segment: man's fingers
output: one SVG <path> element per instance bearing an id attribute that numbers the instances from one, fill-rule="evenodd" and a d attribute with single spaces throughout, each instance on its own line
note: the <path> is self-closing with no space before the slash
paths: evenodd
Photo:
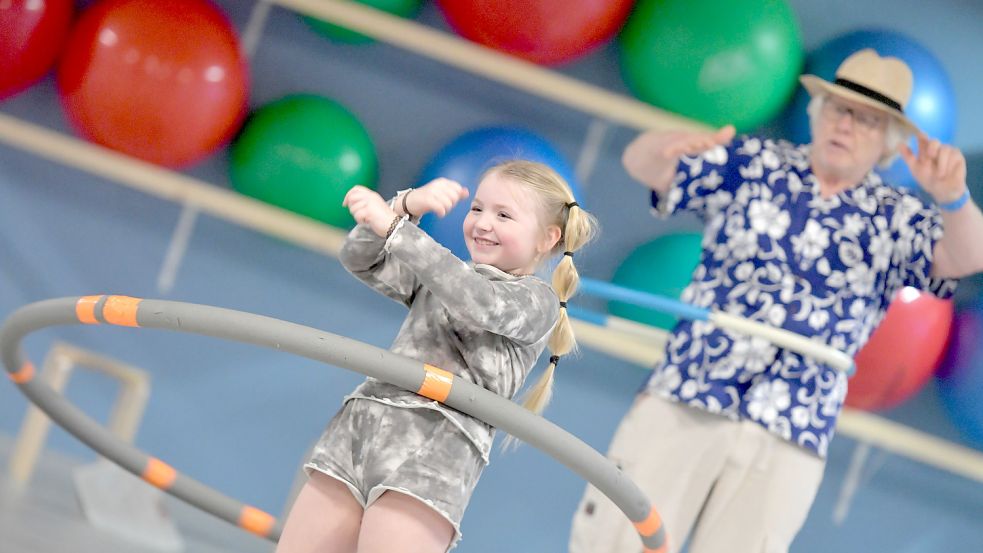
<path id="1" fill-rule="evenodd" d="M 736 133 L 736 129 L 732 124 L 728 124 L 717 131 L 714 135 L 715 142 L 720 145 L 728 143 L 733 139 Z"/>
<path id="2" fill-rule="evenodd" d="M 947 173 L 950 165 L 950 161 L 952 157 L 952 148 L 944 147 L 939 150 L 938 156 L 936 160 L 936 164 L 941 174 Z"/>
<path id="3" fill-rule="evenodd" d="M 933 139 L 928 144 L 926 154 L 931 161 L 937 159 L 940 153 L 941 145 L 940 141 Z"/>
<path id="4" fill-rule="evenodd" d="M 676 158 L 682 155 L 684 151 L 682 147 L 678 145 L 673 145 L 666 148 L 664 155 L 667 159 L 671 159 Z"/>
<path id="5" fill-rule="evenodd" d="M 666 157 L 670 159 L 679 157 L 685 154 L 685 155 L 692 156 L 701 153 L 707 149 L 706 145 L 698 139 L 694 138 L 689 138 L 691 139 L 681 141 L 669 147 L 666 152 Z"/>
<path id="6" fill-rule="evenodd" d="M 953 167 L 951 168 L 955 171 L 963 171 L 964 175 L 967 167 L 967 162 L 965 157 L 960 150 L 956 150 L 956 155 L 953 156 L 952 163 Z"/>
<path id="7" fill-rule="evenodd" d="M 942 175 L 947 178 L 952 176 L 965 169 L 965 159 L 959 151 L 953 148 L 948 150 L 948 154 L 946 158 L 944 166 L 940 159 L 940 170 Z"/>
<path id="8" fill-rule="evenodd" d="M 899 153 L 907 165 L 912 166 L 916 165 L 916 158 L 914 153 L 911 149 L 908 144 L 902 144 L 899 149 Z"/>
<path id="9" fill-rule="evenodd" d="M 720 128 L 716 131 L 712 133 L 701 133 L 698 137 L 696 142 L 691 150 L 696 150 L 696 153 L 701 153 L 709 150 L 715 147 L 727 144 L 733 139 L 736 134 L 736 128 L 732 125 L 728 124 Z"/>
<path id="10" fill-rule="evenodd" d="M 699 155 L 716 147 L 719 145 L 715 139 L 715 137 L 709 137 L 693 145 L 688 149 L 687 153 L 690 155 Z"/>
<path id="11" fill-rule="evenodd" d="M 921 131 L 918 131 L 916 135 L 918 143 L 918 147 L 919 151 L 925 151 L 926 148 L 931 139 L 928 135 Z"/>

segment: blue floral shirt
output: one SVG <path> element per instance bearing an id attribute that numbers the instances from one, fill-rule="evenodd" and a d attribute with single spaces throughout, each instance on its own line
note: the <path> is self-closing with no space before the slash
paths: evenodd
<path id="1" fill-rule="evenodd" d="M 824 199 L 809 164 L 809 147 L 751 137 L 739 137 L 726 147 L 718 147 L 699 156 L 681 158 L 672 190 L 663 197 L 652 194 L 656 213 L 666 215 L 683 210 L 694 212 L 705 221 L 702 257 L 682 297 L 684 301 L 758 321 L 805 335 L 853 356 L 869 338 L 896 291 L 908 285 L 948 298 L 955 289 L 955 281 L 930 278 L 933 248 L 943 231 L 939 212 L 908 192 L 887 185 L 873 172 L 858 186 Z M 664 360 L 656 367 L 646 387 L 664 397 L 734 419 L 751 419 L 778 435 L 824 458 L 847 391 L 847 376 L 824 364 L 764 341 L 724 330 L 706 321 L 681 321 L 670 334 Z"/>

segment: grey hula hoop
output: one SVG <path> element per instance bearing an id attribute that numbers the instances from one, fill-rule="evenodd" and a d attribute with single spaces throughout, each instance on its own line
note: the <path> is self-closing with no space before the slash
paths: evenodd
<path id="1" fill-rule="evenodd" d="M 475 417 L 522 440 L 550 455 L 596 487 L 620 508 L 637 529 L 646 553 L 665 553 L 668 543 L 661 518 L 638 487 L 605 457 L 563 429 L 507 399 L 434 367 L 368 344 L 298 324 L 240 311 L 190 303 L 104 295 L 51 299 L 29 304 L 12 313 L 0 328 L 0 355 L 11 379 L 27 397 L 58 424 L 95 451 L 153 485 L 198 508 L 271 541 L 277 541 L 283 526 L 271 515 L 237 501 L 179 472 L 164 462 L 118 439 L 46 384 L 34 378 L 34 365 L 24 356 L 20 342 L 27 334 L 51 326 L 77 324 L 108 324 L 120 326 L 155 328 L 210 336 L 277 349 L 361 373 L 420 394 Z"/>

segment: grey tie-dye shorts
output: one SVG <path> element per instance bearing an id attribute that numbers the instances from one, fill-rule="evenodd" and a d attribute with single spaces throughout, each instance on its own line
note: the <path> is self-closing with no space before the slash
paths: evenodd
<path id="1" fill-rule="evenodd" d="M 391 490 L 407 494 L 423 502 L 452 523 L 456 533 L 448 549 L 454 548 L 461 536 L 460 522 L 485 463 L 479 451 L 465 435 L 441 413 L 432 409 L 397 407 L 369 399 L 350 399 L 331 421 L 314 448 L 305 470 L 317 470 L 346 484 L 365 509 L 387 491 Z"/>

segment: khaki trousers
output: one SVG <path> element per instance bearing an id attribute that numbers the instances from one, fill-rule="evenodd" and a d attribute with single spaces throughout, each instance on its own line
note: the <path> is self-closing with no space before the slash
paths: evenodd
<path id="1" fill-rule="evenodd" d="M 662 518 L 667 531 L 670 553 L 678 552 L 689 535 L 689 553 L 785 553 L 805 520 L 822 478 L 825 462 L 810 452 L 784 440 L 751 421 L 734 421 L 643 392 L 636 400 L 615 434 L 608 455 L 647 495 Z M 640 553 L 643 547 L 637 532 L 622 511 L 592 486 L 588 486 L 574 517 L 569 553 Z"/>

